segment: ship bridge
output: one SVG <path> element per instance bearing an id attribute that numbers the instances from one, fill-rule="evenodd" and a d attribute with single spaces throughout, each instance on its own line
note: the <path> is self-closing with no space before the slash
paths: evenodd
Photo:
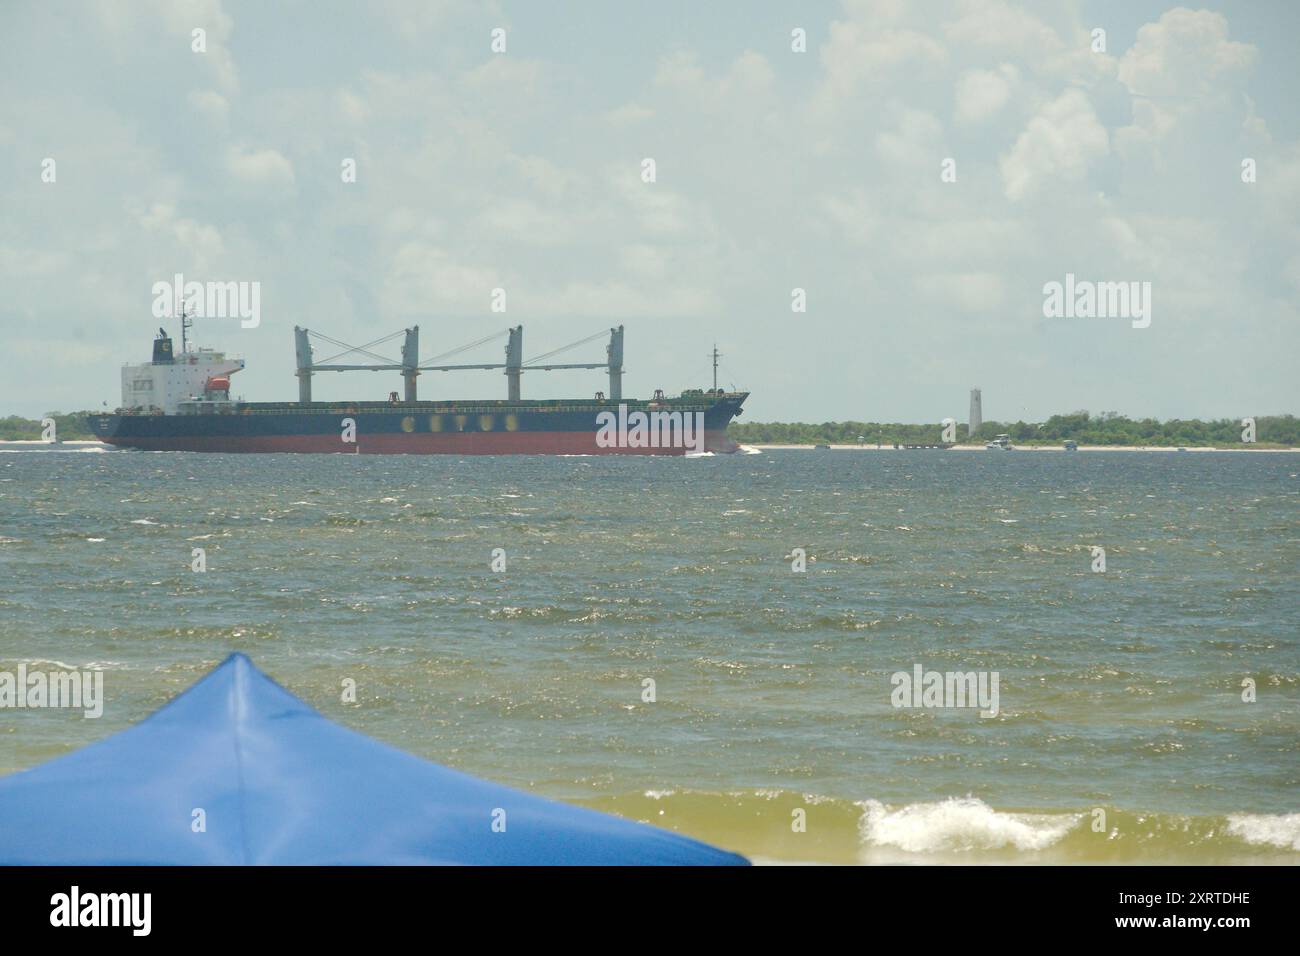
<path id="1" fill-rule="evenodd" d="M 229 377 L 244 368 L 245 361 L 208 348 L 184 349 L 178 354 L 173 353 L 171 338 L 161 328 L 154 342 L 153 360 L 147 364 L 125 365 L 122 370 L 122 408 L 126 411 L 177 414 L 182 404 L 195 401 L 228 401 Z"/>

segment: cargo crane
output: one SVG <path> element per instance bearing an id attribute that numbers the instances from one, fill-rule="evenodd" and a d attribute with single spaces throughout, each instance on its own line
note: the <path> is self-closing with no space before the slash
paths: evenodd
<path id="1" fill-rule="evenodd" d="M 610 399 L 616 401 L 622 398 L 623 353 L 624 326 L 620 326 L 599 332 L 528 360 L 523 361 L 523 326 L 519 325 L 487 336 L 443 353 L 421 363 L 418 357 L 419 325 L 404 329 L 359 346 L 353 346 L 318 332 L 295 326 L 295 347 L 300 404 L 312 404 L 311 377 L 318 372 L 371 371 L 399 371 L 404 379 L 404 402 L 417 402 L 417 378 L 422 372 L 503 369 L 507 379 L 507 401 L 521 401 L 521 378 L 524 371 L 548 371 L 570 369 L 608 369 Z M 503 336 L 508 336 L 503 363 L 441 364 L 444 360 Z M 609 334 L 605 362 L 559 363 L 548 361 L 552 357 L 592 341 Z M 404 335 L 400 363 L 370 350 Z M 318 362 L 314 360 L 311 336 L 344 350 Z M 357 352 L 377 361 L 369 364 L 335 364 L 335 360 Z"/>

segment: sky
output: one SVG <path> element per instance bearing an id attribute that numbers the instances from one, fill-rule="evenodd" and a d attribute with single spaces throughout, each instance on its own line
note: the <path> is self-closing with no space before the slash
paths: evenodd
<path id="1" fill-rule="evenodd" d="M 846 0 L 842 2 L 298 2 L 135 0 L 58 4 L 6 0 L 0 11 L 0 416 L 117 406 L 122 364 L 147 361 L 156 328 L 154 284 L 182 273 L 187 280 L 258 283 L 260 324 L 220 316 L 195 319 L 194 341 L 246 358 L 232 391 L 252 401 L 295 400 L 293 331 L 300 324 L 356 345 L 418 323 L 422 359 L 522 323 L 526 359 L 620 323 L 626 326 L 624 395 L 711 385 L 711 347 L 721 350 L 720 385 L 750 390 L 746 421 L 965 421 L 969 388 L 982 387 L 984 419 L 1036 421 L 1079 409 L 1139 416 L 1220 418 L 1300 412 L 1300 218 L 1299 3 L 1222 1 L 1188 8 L 1141 0 Z M 1044 316 L 1045 284 L 1081 281 L 1150 283 L 1150 325 L 1120 317 Z M 420 397 L 505 398 L 499 370 L 423 374 Z M 402 384 L 395 372 L 316 375 L 316 399 L 382 399 Z M 524 398 L 587 396 L 608 387 L 600 370 L 525 373 Z M 457 361 L 501 362 L 504 342 L 496 339 Z M 602 361 L 599 339 L 564 356 L 567 361 Z"/>

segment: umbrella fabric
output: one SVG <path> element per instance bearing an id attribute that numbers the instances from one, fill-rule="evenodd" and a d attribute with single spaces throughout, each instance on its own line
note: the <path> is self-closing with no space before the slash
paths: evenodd
<path id="1" fill-rule="evenodd" d="M 469 776 L 394 749 L 330 721 L 267 677 L 243 654 L 234 654 L 185 692 L 140 723 L 109 738 L 38 767 L 0 778 L 0 864 L 63 865 L 210 865 L 233 864 L 311 865 L 500 864 L 529 865 L 745 865 L 742 857 L 665 830 L 549 800 Z"/>

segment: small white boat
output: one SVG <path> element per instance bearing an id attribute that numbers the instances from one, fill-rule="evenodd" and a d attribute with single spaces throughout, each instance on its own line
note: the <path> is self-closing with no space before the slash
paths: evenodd
<path id="1" fill-rule="evenodd" d="M 1000 434 L 990 441 L 986 443 L 985 448 L 989 450 L 999 449 L 1002 450 L 1012 450 L 1014 446 L 1010 444 L 1010 436 L 1007 434 Z"/>

